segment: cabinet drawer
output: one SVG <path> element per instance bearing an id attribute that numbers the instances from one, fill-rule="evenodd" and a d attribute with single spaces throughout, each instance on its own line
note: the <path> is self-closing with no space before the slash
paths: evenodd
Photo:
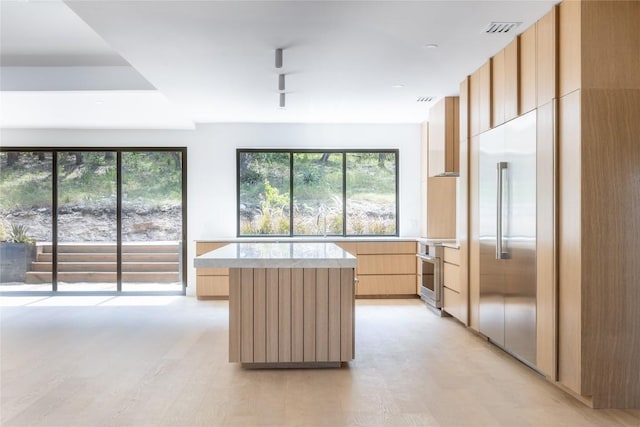
<path id="1" fill-rule="evenodd" d="M 358 255 L 365 254 L 416 254 L 417 246 L 417 242 L 413 241 L 406 241 L 404 242 L 359 242 L 357 246 Z"/>
<path id="2" fill-rule="evenodd" d="M 464 323 L 466 316 L 464 316 L 464 312 L 466 309 L 466 305 L 461 295 L 457 292 L 445 287 L 444 290 L 444 298 L 443 307 L 446 312 L 460 320 Z"/>
<path id="3" fill-rule="evenodd" d="M 448 247 L 444 247 L 444 261 L 452 264 L 459 265 L 460 265 L 460 253 L 459 249 L 450 248 Z"/>
<path id="4" fill-rule="evenodd" d="M 228 297 L 229 293 L 229 276 L 200 276 L 196 278 L 196 293 L 197 297 Z"/>
<path id="5" fill-rule="evenodd" d="M 460 270 L 458 266 L 444 262 L 444 286 L 459 293 L 461 292 L 460 279 Z"/>
<path id="6" fill-rule="evenodd" d="M 393 254 L 389 255 L 357 255 L 357 271 L 358 275 L 367 274 L 376 274 L 380 275 L 397 274 L 403 275 L 406 274 L 416 274 L 416 255 L 415 253 L 406 255 Z"/>
<path id="7" fill-rule="evenodd" d="M 363 275 L 357 275 L 358 283 L 356 289 L 356 295 L 415 295 L 417 279 L 416 275 L 379 275 L 375 276 Z"/>
<path id="8" fill-rule="evenodd" d="M 196 275 L 199 276 L 228 276 L 229 274 L 229 269 L 227 268 L 200 268 L 196 269 Z"/>

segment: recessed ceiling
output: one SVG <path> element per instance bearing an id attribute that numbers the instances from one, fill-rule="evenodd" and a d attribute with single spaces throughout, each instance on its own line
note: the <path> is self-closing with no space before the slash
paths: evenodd
<path id="1" fill-rule="evenodd" d="M 119 90 L 123 96 L 129 89 L 140 97 L 140 91 L 160 92 L 173 111 L 194 122 L 298 122 L 417 123 L 426 119 L 430 102 L 415 102 L 420 97 L 438 97 L 458 94 L 460 81 L 548 11 L 557 0 L 515 1 L 479 1 L 132 1 L 2 2 L 0 60 L 3 67 L 79 67 L 86 77 L 82 88 L 48 86 L 39 94 L 46 97 L 59 90 Z M 28 91 L 40 91 L 29 73 L 41 80 L 54 74 L 42 68 L 24 73 L 15 71 L 11 77 L 12 102 Z M 104 87 L 107 77 L 91 79 L 110 67 L 131 67 L 130 78 L 113 79 L 114 83 Z M 487 34 L 483 31 L 492 22 L 521 22 L 514 32 Z M 278 76 L 281 72 L 286 74 L 286 108 L 279 108 Z M 274 67 L 274 50 L 283 47 L 283 69 Z M 94 118 L 105 127 L 118 127 L 103 115 Z M 3 111 L 13 106 L 2 97 Z M 2 126 L 16 126 L 2 118 Z"/>

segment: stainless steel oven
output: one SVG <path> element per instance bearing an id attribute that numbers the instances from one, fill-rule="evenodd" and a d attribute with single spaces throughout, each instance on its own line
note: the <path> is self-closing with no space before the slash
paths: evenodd
<path id="1" fill-rule="evenodd" d="M 442 265 L 443 253 L 443 246 L 424 246 L 425 250 L 416 255 L 419 259 L 420 295 L 422 300 L 430 306 L 439 309 L 442 307 L 443 297 L 443 269 Z"/>

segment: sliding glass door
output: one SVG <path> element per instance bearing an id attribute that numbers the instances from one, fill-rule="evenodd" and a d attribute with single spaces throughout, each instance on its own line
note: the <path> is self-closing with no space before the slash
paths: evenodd
<path id="1" fill-rule="evenodd" d="M 186 237 L 186 149 L 148 148 L 89 148 L 20 150 L 2 147 L 0 151 L 0 245 L 2 262 L 0 292 L 50 291 L 89 293 L 134 292 L 138 293 L 184 292 L 186 249 L 183 243 Z"/>
<path id="2" fill-rule="evenodd" d="M 57 153 L 57 284 L 57 291 L 88 291 L 92 290 L 111 291 L 117 290 L 117 176 L 116 153 L 112 151 L 62 151 Z"/>
<path id="3" fill-rule="evenodd" d="M 182 286 L 182 211 L 182 187 L 183 157 L 181 151 L 137 151 L 122 153 L 122 281 L 123 290 L 139 291 L 150 290 L 179 290 Z"/>
<path id="4" fill-rule="evenodd" d="M 48 291 L 52 289 L 52 199 L 53 153 L 44 151 L 37 152 L 27 151 L 2 151 L 0 157 L 0 292 L 33 291 Z"/>

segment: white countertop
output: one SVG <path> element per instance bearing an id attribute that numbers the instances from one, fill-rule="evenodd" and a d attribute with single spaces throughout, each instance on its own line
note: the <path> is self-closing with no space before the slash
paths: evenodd
<path id="1" fill-rule="evenodd" d="M 196 257 L 194 263 L 194 268 L 356 268 L 356 257 L 332 243 L 287 242 L 289 243 L 231 243 L 223 247 Z"/>

